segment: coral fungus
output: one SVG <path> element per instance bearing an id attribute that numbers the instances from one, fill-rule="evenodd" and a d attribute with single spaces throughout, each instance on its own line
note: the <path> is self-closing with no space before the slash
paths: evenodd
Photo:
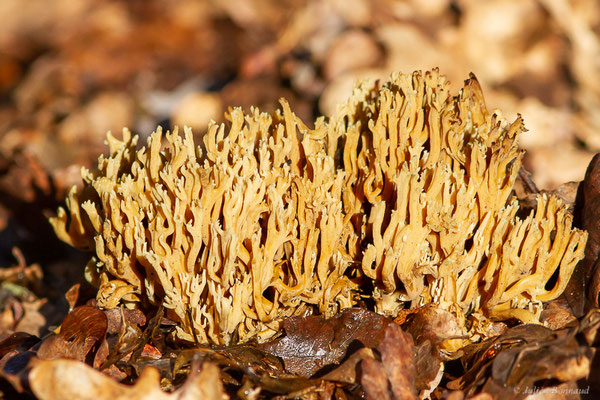
<path id="1" fill-rule="evenodd" d="M 516 318 L 529 323 L 538 320 L 540 303 L 560 296 L 585 247 L 586 233 L 571 227 L 572 217 L 556 197 L 539 196 L 536 210 L 524 219 L 518 218 L 519 204 L 511 195 L 521 158 L 516 139 L 524 130 L 522 119 L 508 124 L 498 112 L 488 113 L 477 80 L 471 76 L 458 96 L 449 96 L 449 83 L 436 71 L 393 76 L 388 83 L 363 82 L 329 120 L 318 118 L 313 130 L 302 123 L 282 100 L 282 110 L 270 115 L 254 110 L 247 116 L 238 108 L 229 112 L 227 125 L 210 124 L 201 147 L 195 147 L 191 131 L 167 133 L 164 148 L 161 130 L 152 134 L 146 147 L 136 150 L 137 138 L 124 129 L 122 141 L 108 135 L 109 157 L 100 156 L 96 173 L 83 170 L 84 190 L 70 192 L 66 205 L 51 222 L 60 238 L 76 247 L 95 249 L 95 255 L 86 268 L 86 278 L 99 287 L 98 305 L 109 308 L 124 303 L 164 304 L 170 318 L 178 322 L 177 335 L 180 339 L 225 344 L 258 336 L 264 339 L 278 330 L 282 318 L 317 311 L 329 315 L 353 304 L 353 293 L 366 281 L 380 313 L 394 314 L 406 303 L 417 306 L 434 301 L 463 316 L 476 312 L 495 319 Z"/>
<path id="2" fill-rule="evenodd" d="M 343 175 L 308 132 L 299 140 L 298 129 L 306 130 L 283 101 L 283 112 L 272 116 L 254 110 L 248 117 L 236 108 L 229 116 L 231 125 L 227 134 L 224 126 L 211 125 L 204 139 L 204 152 L 195 147 L 191 131 L 187 128 L 183 138 L 175 131 L 166 135 L 168 147 L 161 151 L 162 134 L 159 129 L 149 138 L 147 148 L 136 151 L 136 139 L 125 129 L 122 142 L 109 135 L 110 156 L 99 160 L 98 172 L 82 171 L 87 191 L 69 193 L 70 219 L 62 209 L 52 222 L 60 238 L 76 246 L 93 245 L 96 255 L 86 269 L 88 279 L 99 287 L 98 304 L 102 307 L 114 307 L 121 301 L 136 301 L 141 297 L 153 304 L 164 304 L 170 317 L 179 323 L 177 334 L 181 339 L 228 344 L 236 336 L 240 341 L 256 335 L 268 335 L 276 331 L 282 317 L 307 313 L 311 304 L 327 315 L 351 304 L 351 282 L 343 275 L 351 261 L 342 247 L 351 233 L 342 210 L 341 195 Z"/>
<path id="3" fill-rule="evenodd" d="M 425 74 L 397 75 L 380 87 L 373 83 L 366 83 L 356 89 L 351 99 L 341 107 L 332 128 L 345 136 L 343 167 L 347 175 L 344 205 L 347 212 L 355 215 L 355 229 L 367 247 L 360 260 L 364 274 L 377 282 L 375 293 L 380 311 L 394 313 L 403 300 L 417 306 L 434 301 L 449 307 L 457 306 L 464 312 L 481 310 L 488 316 L 501 319 L 514 317 L 526 322 L 537 321 L 540 302 L 553 299 L 562 293 L 576 264 L 583 256 L 587 233 L 571 228 L 572 216 L 558 198 L 539 195 L 536 210 L 523 220 L 517 217 L 518 202 L 511 194 L 520 166 L 522 154 L 517 147 L 518 136 L 525 130 L 520 116 L 512 125 L 503 119 L 499 111 L 488 113 L 479 84 L 472 75 L 457 97 L 449 97 L 448 82 L 436 70 Z M 555 273 L 557 279 L 547 287 Z"/>

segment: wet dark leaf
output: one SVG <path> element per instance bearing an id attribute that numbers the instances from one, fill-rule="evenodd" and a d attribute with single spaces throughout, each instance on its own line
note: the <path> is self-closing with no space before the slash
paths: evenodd
<path id="1" fill-rule="evenodd" d="M 229 346 L 222 348 L 216 348 L 215 351 L 219 354 L 234 362 L 239 366 L 248 367 L 252 368 L 257 371 L 267 372 L 271 374 L 275 373 L 280 374 L 285 373 L 284 368 L 280 360 L 276 357 L 261 350 L 255 346 L 242 344 L 240 345 Z"/>
<path id="2" fill-rule="evenodd" d="M 23 351 L 29 349 L 34 345 L 39 342 L 40 339 L 36 336 L 23 332 L 17 332 L 10 335 L 0 342 L 0 359 L 4 357 L 8 353 L 15 350 L 19 351 Z"/>
<path id="3" fill-rule="evenodd" d="M 29 362 L 34 356 L 34 352 L 30 351 L 18 352 L 15 349 L 4 356 L 0 361 L 0 381 L 2 378 L 10 383 L 15 390 L 20 393 L 23 392 L 26 386 L 27 374 L 27 369 Z"/>
<path id="4" fill-rule="evenodd" d="M 227 372 L 243 373 L 242 385 L 237 391 L 239 397 L 250 399 L 257 388 L 259 392 L 267 392 L 279 395 L 286 395 L 307 390 L 319 386 L 323 380 L 291 376 L 285 372 L 276 358 L 251 345 L 244 344 L 215 349 L 201 347 L 179 351 L 172 365 L 173 376 L 185 374 L 199 361 L 208 361 L 226 368 Z M 224 375 L 228 383 L 237 386 L 241 384 L 229 375 Z"/>
<path id="5" fill-rule="evenodd" d="M 123 363 L 122 367 L 124 371 L 128 371 L 130 376 L 134 370 L 135 376 L 140 376 L 146 367 L 152 367 L 158 370 L 162 379 L 172 383 L 174 376 L 172 373 L 173 367 L 173 360 L 169 358 L 162 358 L 158 359 L 148 358 L 142 358 L 133 363 L 128 363 L 130 362 Z M 192 371 L 188 370 L 186 376 Z"/>
<path id="6" fill-rule="evenodd" d="M 322 384 L 324 382 L 320 380 L 313 380 L 300 377 L 271 377 L 267 375 L 263 375 L 254 381 L 264 390 L 276 394 L 287 395 L 291 398 L 295 398 L 294 393 L 297 395 L 303 392 L 305 393 Z"/>
<path id="7" fill-rule="evenodd" d="M 194 359 L 199 359 L 204 361 L 223 362 L 225 358 L 212 349 L 205 347 L 199 347 L 199 348 L 179 350 L 177 355 L 174 361 L 173 366 L 173 375 L 181 373 L 186 373 L 188 367 Z"/>
<path id="8" fill-rule="evenodd" d="M 262 350 L 283 360 L 286 371 L 293 374 L 309 377 L 325 366 L 337 363 L 343 359 L 349 346 L 354 342 L 366 347 L 376 347 L 383 338 L 386 326 L 389 324 L 389 320 L 375 313 L 362 309 L 353 308 L 345 310 L 341 313 L 329 319 L 319 316 L 297 317 L 288 318 L 283 324 L 286 335 L 271 342 L 258 346 Z"/>

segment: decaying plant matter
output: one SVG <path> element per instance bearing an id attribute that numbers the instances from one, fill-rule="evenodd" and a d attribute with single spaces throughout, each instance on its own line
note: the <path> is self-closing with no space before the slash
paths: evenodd
<path id="1" fill-rule="evenodd" d="M 168 310 L 168 316 L 178 322 L 177 336 L 184 340 L 221 343 L 268 337 L 278 330 L 282 318 L 317 311 L 329 315 L 351 305 L 358 282 L 372 280 L 378 312 L 394 314 L 406 303 L 416 306 L 435 301 L 462 317 L 474 312 L 499 320 L 514 317 L 526 322 L 537 321 L 541 302 L 560 296 L 577 262 L 582 258 L 587 234 L 571 227 L 572 216 L 556 197 L 539 196 L 536 210 L 524 219 L 518 218 L 519 204 L 510 194 L 522 159 L 516 142 L 524 127 L 520 118 L 510 125 L 498 112 L 488 113 L 477 80 L 471 76 L 458 96 L 450 97 L 448 81 L 436 71 L 393 76 L 387 83 L 364 82 L 328 121 L 320 118 L 312 130 L 302 123 L 282 100 L 282 110 L 270 116 L 253 109 L 247 116 L 239 108 L 230 111 L 228 126 L 211 124 L 201 147 L 195 147 L 191 131 L 167 133 L 164 149 L 160 129 L 151 136 L 146 147 L 136 150 L 137 138 L 125 130 L 122 141 L 108 135 L 110 155 L 99 159 L 98 172 L 83 171 L 84 190 L 71 192 L 67 201 L 68 212 L 62 209 L 51 222 L 60 238 L 75 246 L 95 248 L 95 256 L 86 269 L 87 278 L 98 287 L 98 304 L 109 309 L 121 302 L 163 304 Z"/>

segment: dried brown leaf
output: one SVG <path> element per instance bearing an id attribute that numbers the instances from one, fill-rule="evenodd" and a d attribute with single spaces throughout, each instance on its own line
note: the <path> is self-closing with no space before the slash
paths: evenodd
<path id="1" fill-rule="evenodd" d="M 100 344 L 96 352 L 92 366 L 96 369 L 100 370 L 100 367 L 108 357 L 110 353 L 110 347 L 108 342 L 105 337 Z M 120 381 L 128 377 L 128 375 L 113 364 L 101 370 L 104 374 L 112 378 L 117 381 Z"/>
<path id="2" fill-rule="evenodd" d="M 38 358 L 48 360 L 56 359 L 61 357 L 84 361 L 92 348 L 102 339 L 103 339 L 107 329 L 107 320 L 105 314 L 100 310 L 94 307 L 88 306 L 80 306 L 75 309 L 65 317 L 60 329 L 60 333 L 49 336 L 41 345 L 38 351 Z"/>
<path id="3" fill-rule="evenodd" d="M 587 170 L 583 184 L 583 193 L 582 226 L 589 234 L 585 252 L 585 259 L 577 266 L 571 279 L 572 284 L 567 287 L 568 292 L 582 293 L 581 288 L 586 288 L 586 282 L 590 282 L 587 291 L 587 295 L 592 307 L 598 307 L 600 303 L 599 295 L 600 291 L 600 268 L 598 268 L 598 257 L 600 253 L 600 154 L 596 154 L 590 163 Z M 583 310 L 583 301 L 579 299 L 578 309 L 580 315 Z"/>
<path id="4" fill-rule="evenodd" d="M 361 348 L 348 357 L 348 359 L 335 369 L 323 376 L 324 380 L 353 384 L 357 381 L 357 364 L 367 359 L 374 359 L 375 357 L 372 349 L 368 348 Z"/>
<path id="5" fill-rule="evenodd" d="M 416 369 L 415 348 L 411 335 L 405 332 L 396 324 L 389 324 L 385 331 L 385 335 L 378 348 L 381 355 L 381 361 L 366 358 L 361 364 L 362 370 L 361 382 L 368 398 L 377 399 L 417 399 L 415 383 L 417 373 Z"/>
<path id="6" fill-rule="evenodd" d="M 564 382 L 575 381 L 586 376 L 590 370 L 593 351 L 579 336 L 581 328 L 576 326 L 554 331 L 538 325 L 521 325 L 510 329 L 502 335 L 464 349 L 465 354 L 463 361 L 468 369 L 461 378 L 448 384 L 449 389 L 463 389 L 470 396 L 481 389 L 497 398 L 509 398 L 520 399 L 527 396 L 527 390 L 536 387 L 543 389 L 544 385 L 553 386 L 553 382 Z"/>
<path id="7" fill-rule="evenodd" d="M 416 347 L 416 365 L 415 387 L 421 398 L 426 397 L 426 395 L 434 390 L 439 384 L 443 374 L 443 364 L 437 356 L 438 352 L 435 346 L 434 347 L 428 339 L 417 346 Z"/>
<path id="8" fill-rule="evenodd" d="M 389 383 L 386 375 L 382 371 L 383 366 L 379 361 L 372 359 L 366 359 L 362 361 L 361 366 L 362 370 L 361 383 L 367 395 L 367 399 L 378 400 L 392 400 L 392 396 L 389 389 Z"/>
<path id="9" fill-rule="evenodd" d="M 593 309 L 582 319 L 579 325 L 579 330 L 584 336 L 587 342 L 590 346 L 597 347 L 600 345 L 600 336 L 597 334 L 600 329 L 600 309 Z"/>
<path id="10" fill-rule="evenodd" d="M 80 284 L 78 283 L 69 288 L 69 289 L 65 294 L 65 300 L 66 298 L 68 305 L 69 303 L 69 311 L 71 311 L 74 309 L 79 298 Z"/>
<path id="11" fill-rule="evenodd" d="M 112 308 L 114 309 L 104 310 L 105 316 L 106 314 L 108 324 L 107 329 L 107 334 L 114 334 L 120 332 L 123 322 L 123 317 L 127 323 L 142 326 L 146 324 L 146 317 L 140 310 L 136 309 L 131 309 Z"/>
<path id="12" fill-rule="evenodd" d="M 116 342 L 109 346 L 110 350 L 106 359 L 101 363 L 100 367 L 101 370 L 107 368 L 131 353 L 144 344 L 141 343 L 142 335 L 142 331 L 139 326 L 135 323 L 126 319 L 123 309 L 120 309 L 122 322 L 120 325 Z"/>
<path id="13" fill-rule="evenodd" d="M 17 247 L 12 247 L 12 253 L 17 261 L 17 265 L 10 267 L 0 269 L 0 282 L 15 282 L 23 285 L 24 286 L 30 286 L 35 289 L 40 287 L 43 274 L 41 267 L 37 264 L 26 265 L 27 264 L 21 250 Z"/>
<path id="14" fill-rule="evenodd" d="M 555 330 L 560 329 L 565 327 L 569 324 L 577 320 L 575 316 L 568 310 L 568 306 L 564 304 L 565 300 L 557 299 L 545 305 L 545 307 L 541 314 L 540 318 L 540 322 L 551 329 Z"/>
<path id="15" fill-rule="evenodd" d="M 403 332 L 401 328 L 395 324 L 390 324 L 385 331 L 385 336 L 379 347 L 383 366 L 390 382 L 393 395 L 395 399 L 417 399 L 415 391 L 416 365 L 415 367 L 415 349 L 412 337 L 409 333 Z"/>
<path id="16" fill-rule="evenodd" d="M 465 335 L 461 324 L 456 316 L 450 312 L 440 308 L 433 304 L 428 304 L 408 316 L 407 321 L 403 326 L 404 330 L 411 334 L 417 344 L 420 344 L 427 340 L 433 344 L 436 350 L 445 349 L 453 350 L 455 347 L 459 347 L 462 342 L 460 338 Z"/>
<path id="17" fill-rule="evenodd" d="M 37 299 L 39 300 L 27 301 L 20 303 L 20 307 L 22 307 L 22 316 L 15 325 L 14 330 L 28 333 L 41 337 L 46 331 L 45 327 L 47 323 L 46 316 L 40 312 L 40 308 L 45 304 L 47 304 L 47 299 Z"/>
<path id="18" fill-rule="evenodd" d="M 186 400 L 196 399 L 207 400 L 219 400 L 226 399 L 219 376 L 219 369 L 211 363 L 203 363 L 201 371 L 192 373 L 182 387 L 170 394 L 163 392 L 160 388 L 160 373 L 154 368 L 146 368 L 133 386 L 121 384 L 88 366 L 80 362 L 69 360 L 39 360 L 34 366 L 29 375 L 29 381 L 32 391 L 39 400 L 75 399 L 120 400 L 167 400 L 171 399 Z"/>
<path id="19" fill-rule="evenodd" d="M 309 377 L 313 375 L 324 366 L 337 363 L 343 359 L 349 346 L 355 341 L 359 342 L 366 347 L 376 347 L 384 337 L 385 329 L 389 322 L 386 318 L 363 309 L 350 308 L 328 320 L 321 316 L 295 317 L 286 319 L 283 323 L 286 335 L 271 342 L 258 346 L 261 350 L 281 358 L 287 371 L 294 374 Z"/>

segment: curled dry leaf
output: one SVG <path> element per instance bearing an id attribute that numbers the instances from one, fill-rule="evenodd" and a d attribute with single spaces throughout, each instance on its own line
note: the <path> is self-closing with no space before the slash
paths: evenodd
<path id="1" fill-rule="evenodd" d="M 22 301 L 19 305 L 15 304 L 15 310 L 20 308 L 19 313 L 22 313 L 20 318 L 14 327 L 14 331 L 30 333 L 40 337 L 47 332 L 45 327 L 48 323 L 46 316 L 40 311 L 43 306 L 48 304 L 48 299 L 44 298 Z"/>
<path id="2" fill-rule="evenodd" d="M 154 368 L 146 368 L 133 386 L 121 384 L 88 366 L 80 362 L 69 360 L 40 360 L 34 364 L 29 376 L 29 381 L 32 391 L 39 400 L 83 399 L 106 400 L 217 400 L 222 400 L 227 398 L 223 391 L 218 368 L 211 363 L 204 363 L 200 371 L 192 373 L 182 387 L 170 394 L 163 392 L 160 387 L 160 373 Z"/>
<path id="3" fill-rule="evenodd" d="M 27 265 L 25 258 L 21 250 L 17 247 L 12 247 L 12 253 L 17 261 L 17 265 L 10 267 L 0 269 L 0 282 L 14 282 L 31 288 L 35 290 L 41 288 L 41 281 L 43 278 L 43 272 L 39 264 L 35 264 Z"/>
<path id="4" fill-rule="evenodd" d="M 420 398 L 427 398 L 431 392 L 437 388 L 443 376 L 444 370 L 444 364 L 440 361 L 439 352 L 436 346 L 432 345 L 430 341 L 428 339 L 416 346 L 416 369 L 415 386 Z"/>
<path id="5" fill-rule="evenodd" d="M 107 329 L 107 320 L 103 311 L 91 306 L 81 306 L 76 308 L 66 316 L 60 328 L 60 333 L 51 335 L 43 341 L 36 355 L 41 359 L 48 360 L 60 358 L 67 358 L 84 361 L 90 351 L 99 341 L 103 339 Z"/>
<path id="6" fill-rule="evenodd" d="M 75 307 L 79 299 L 80 285 L 81 284 L 77 283 L 70 288 L 68 290 L 65 294 L 65 299 L 66 299 L 69 306 L 69 312 L 71 312 Z"/>
<path id="7" fill-rule="evenodd" d="M 286 335 L 271 342 L 259 345 L 259 348 L 282 359 L 286 370 L 290 373 L 309 377 L 325 366 L 336 363 L 343 359 L 349 346 L 355 341 L 359 342 L 366 347 L 376 347 L 384 336 L 386 327 L 389 323 L 389 319 L 363 309 L 353 308 L 346 310 L 330 319 L 326 319 L 322 316 L 294 317 L 284 320 L 283 324 Z"/>

